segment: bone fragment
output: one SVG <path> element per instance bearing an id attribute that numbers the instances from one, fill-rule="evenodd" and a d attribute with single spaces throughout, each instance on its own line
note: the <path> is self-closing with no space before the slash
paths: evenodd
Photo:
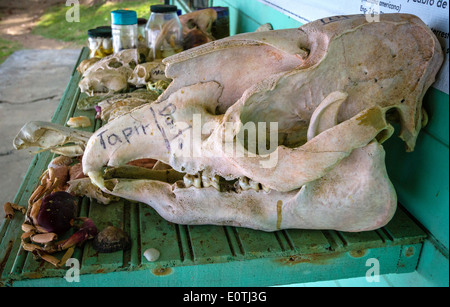
<path id="1" fill-rule="evenodd" d="M 89 118 L 85 116 L 80 116 L 76 117 L 72 117 L 68 120 L 67 124 L 68 126 L 73 128 L 77 128 L 81 127 L 82 128 L 89 127 L 91 126 L 91 122 Z"/>

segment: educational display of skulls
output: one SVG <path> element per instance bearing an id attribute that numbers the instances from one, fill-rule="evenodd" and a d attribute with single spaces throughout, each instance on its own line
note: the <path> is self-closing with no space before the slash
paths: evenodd
<path id="1" fill-rule="evenodd" d="M 432 31 L 416 16 L 405 14 L 382 14 L 379 22 L 368 22 L 364 15 L 329 17 L 309 23 L 297 29 L 262 31 L 237 35 L 205 44 L 164 59 L 165 77 L 173 81 L 156 101 L 142 105 L 114 119 L 95 132 L 86 144 L 82 160 L 83 171 L 104 193 L 148 204 L 169 222 L 193 225 L 203 224 L 228 225 L 271 231 L 294 228 L 305 229 L 332 229 L 342 231 L 363 231 L 376 229 L 388 223 L 396 210 L 397 200 L 396 193 L 386 171 L 383 142 L 394 134 L 393 122 L 400 123 L 400 138 L 405 142 L 407 151 L 413 151 L 419 131 L 427 120 L 422 104 L 423 96 L 432 83 L 443 61 L 443 51 Z M 127 164 L 144 159 L 155 161 L 153 169 L 129 173 Z"/>
<path id="2" fill-rule="evenodd" d="M 154 83 L 161 80 L 169 82 L 172 81 L 164 75 L 165 66 L 160 59 L 154 59 L 153 54 L 146 46 L 140 46 L 136 49 L 126 49 L 114 54 L 105 57 L 101 59 L 95 58 L 90 58 L 81 62 L 78 69 L 83 78 L 79 84 L 80 91 L 90 96 L 101 95 L 107 95 L 125 92 L 131 87 L 144 87 L 149 83 Z M 187 50 L 215 40 L 211 32 L 213 23 L 217 18 L 217 12 L 213 9 L 205 9 L 185 14 L 180 16 L 180 21 L 183 32 L 183 49 Z M 156 41 L 157 49 L 163 44 L 167 44 L 171 41 L 169 29 L 172 27 L 174 20 L 166 23 Z"/>

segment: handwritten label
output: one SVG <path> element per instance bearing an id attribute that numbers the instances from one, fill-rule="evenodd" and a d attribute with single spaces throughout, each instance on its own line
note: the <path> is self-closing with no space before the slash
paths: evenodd
<path id="1" fill-rule="evenodd" d="M 119 144 L 126 143 L 131 144 L 132 138 L 135 135 L 147 135 L 147 130 L 150 125 L 140 125 L 136 126 L 127 127 L 118 132 L 108 132 L 108 130 L 104 130 L 97 135 L 97 138 L 99 138 L 101 146 L 105 149 Z"/>

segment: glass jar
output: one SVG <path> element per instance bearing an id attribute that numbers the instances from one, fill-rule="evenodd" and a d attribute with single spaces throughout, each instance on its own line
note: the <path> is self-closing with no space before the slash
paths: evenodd
<path id="1" fill-rule="evenodd" d="M 146 26 L 146 39 L 147 45 L 150 49 L 150 53 L 154 59 L 161 59 L 183 51 L 183 38 L 182 27 L 177 14 L 177 7 L 173 5 L 153 5 L 150 7 L 151 13 Z"/>
<path id="2" fill-rule="evenodd" d="M 146 33 L 145 35 L 146 30 L 145 30 L 147 22 L 147 19 L 143 18 L 139 18 L 137 19 L 138 29 L 138 45 L 145 45 L 146 47 Z"/>
<path id="3" fill-rule="evenodd" d="M 130 49 L 137 48 L 138 40 L 138 36 L 137 15 L 135 11 L 127 10 L 116 10 L 111 12 L 111 25 L 112 31 L 113 47 L 114 53 L 118 52 L 125 49 Z"/>
<path id="4" fill-rule="evenodd" d="M 102 58 L 113 53 L 112 40 L 112 31 L 110 26 L 104 26 L 93 29 L 88 30 L 88 40 L 90 52 L 90 58 L 97 57 Z"/>

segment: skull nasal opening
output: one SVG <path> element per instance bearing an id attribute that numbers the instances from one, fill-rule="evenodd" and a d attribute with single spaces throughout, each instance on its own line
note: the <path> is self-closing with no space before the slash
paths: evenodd
<path id="1" fill-rule="evenodd" d="M 282 145 L 286 147 L 293 148 L 299 147 L 307 142 L 307 133 L 309 121 L 301 118 L 292 110 L 282 104 L 262 102 L 261 103 L 245 104 L 241 110 L 240 117 L 241 127 L 236 137 L 243 145 L 247 151 L 257 154 L 268 154 L 276 149 L 276 147 Z"/>

